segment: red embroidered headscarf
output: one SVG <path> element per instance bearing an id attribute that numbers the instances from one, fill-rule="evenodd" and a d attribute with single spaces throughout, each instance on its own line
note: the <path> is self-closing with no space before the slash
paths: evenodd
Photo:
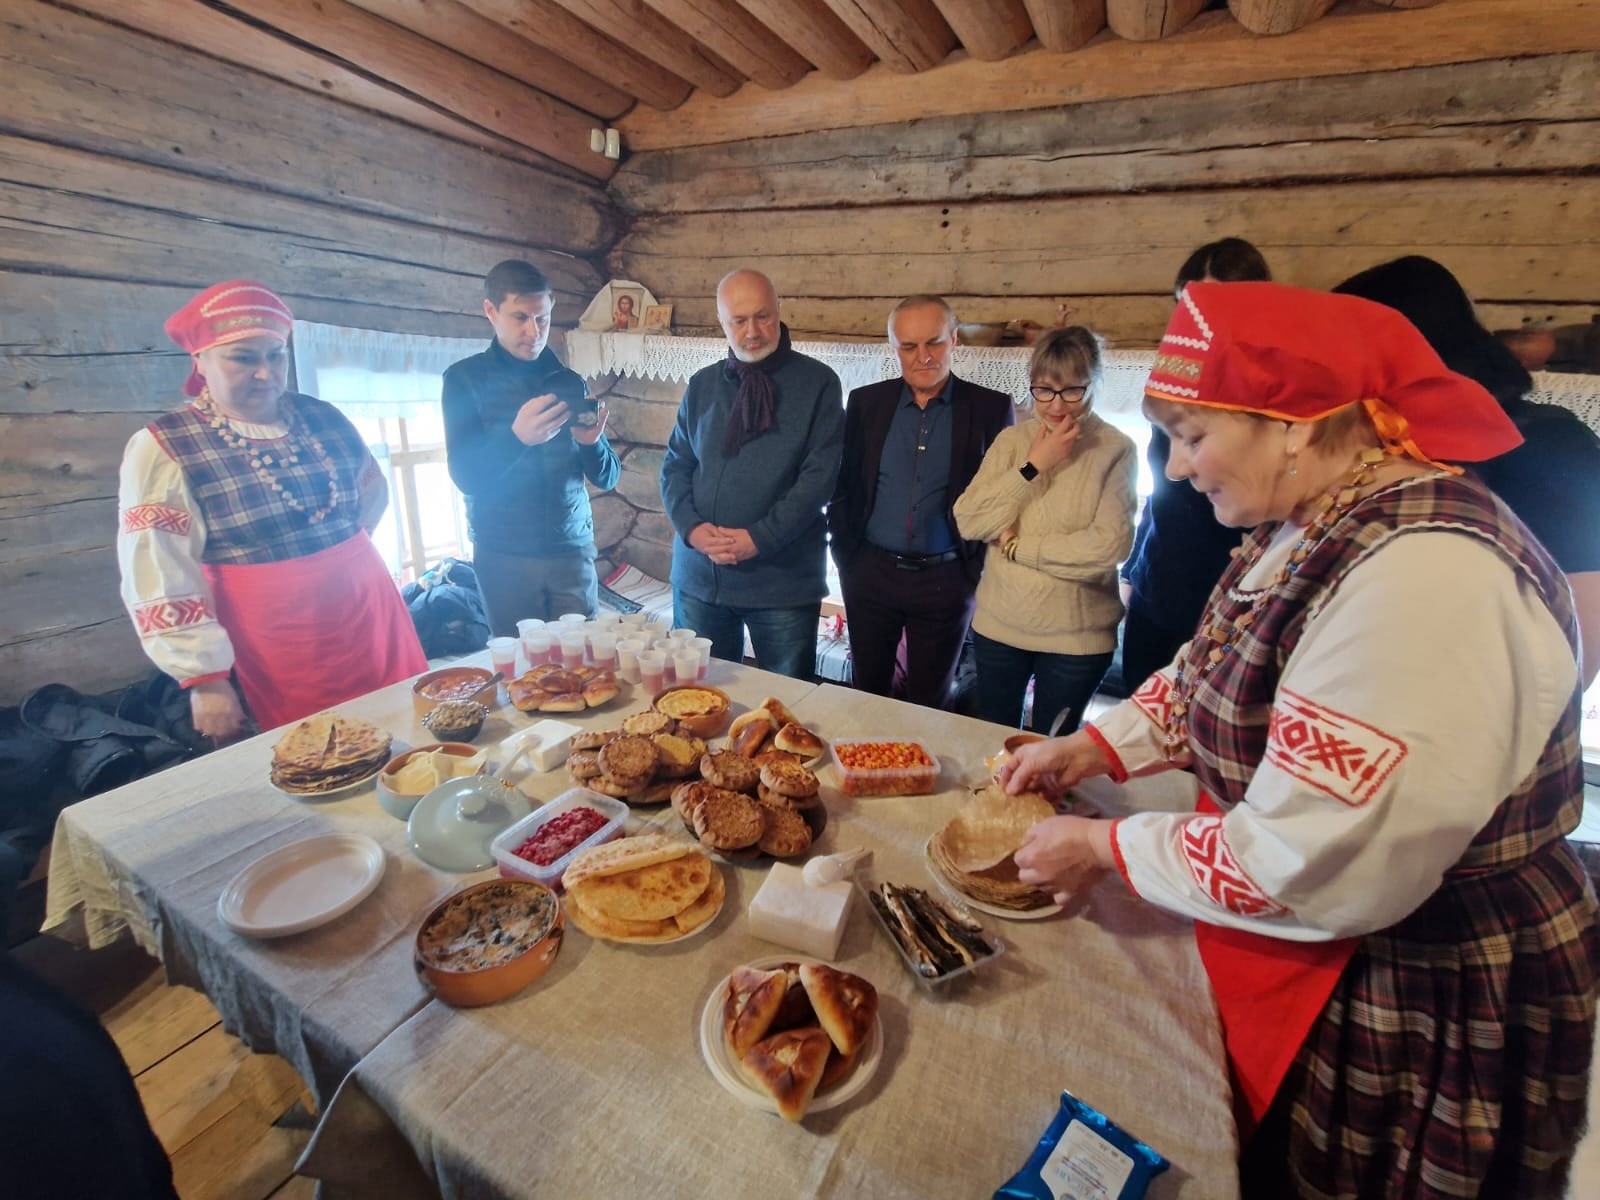
<path id="1" fill-rule="evenodd" d="M 1150 398 L 1258 414 L 1290 422 L 1314 421 L 1358 401 L 1366 408 L 1388 452 L 1432 463 L 1477 462 L 1495 457 L 1520 445 L 1523 438 L 1490 393 L 1477 383 L 1448 370 L 1420 333 L 1394 309 L 1358 298 L 1268 283 L 1199 283 L 1185 288 L 1163 338 L 1145 391 Z"/>
<path id="2" fill-rule="evenodd" d="M 269 288 L 251 281 L 233 280 L 214 285 L 202 291 L 166 320 L 164 328 L 169 338 L 188 353 L 196 354 L 216 346 L 253 337 L 266 336 L 287 343 L 291 333 L 293 316 L 285 302 Z M 192 368 L 183 388 L 185 395 L 198 396 L 204 387 L 204 379 Z"/>

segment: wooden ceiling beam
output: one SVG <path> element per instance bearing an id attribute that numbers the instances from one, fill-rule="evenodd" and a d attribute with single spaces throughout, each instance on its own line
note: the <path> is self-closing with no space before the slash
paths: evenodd
<path id="1" fill-rule="evenodd" d="M 1064 52 L 1073 51 L 1086 44 L 1106 25 L 1106 0 L 1023 0 L 1036 36 L 1044 47 L 1051 51 Z"/>
<path id="2" fill-rule="evenodd" d="M 412 32 L 391 24 L 344 0 L 231 0 L 230 8 L 442 108 L 474 124 L 600 179 L 608 178 L 616 166 L 588 148 L 593 118 L 565 103 L 498 73 L 484 71 L 479 64 Z"/>
<path id="3" fill-rule="evenodd" d="M 1278 35 L 1295 31 L 1324 15 L 1333 5 L 1336 0 L 1229 0 L 1229 9 L 1240 24 L 1253 33 L 1264 35 Z"/>
<path id="4" fill-rule="evenodd" d="M 811 70 L 809 62 L 733 0 L 644 0 L 652 9 L 720 56 L 752 81 L 767 89 L 781 89 L 792 85 Z"/>
<path id="5" fill-rule="evenodd" d="M 555 0 L 561 7 L 588 25 L 614 39 L 626 39 L 635 50 L 712 96 L 727 97 L 738 89 L 743 78 L 734 67 L 640 0 Z"/>
<path id="6" fill-rule="evenodd" d="M 461 4 L 526 40 L 534 41 L 579 67 L 603 65 L 610 82 L 650 107 L 663 111 L 674 109 L 688 97 L 693 88 L 689 82 L 582 21 L 553 0 L 460 0 Z"/>
<path id="7" fill-rule="evenodd" d="M 955 34 L 931 0 L 826 0 L 827 4 L 861 41 L 871 49 L 889 70 L 904 73 L 926 71 L 942 62 L 956 46 Z"/>
<path id="8" fill-rule="evenodd" d="M 352 0 L 358 7 L 564 101 L 585 112 L 607 120 L 618 117 L 633 106 L 634 97 L 526 37 L 483 16 L 458 0 Z"/>
<path id="9" fill-rule="evenodd" d="M 1131 41 L 1152 41 L 1167 37 L 1184 28 L 1206 7 L 1207 0 L 1106 0 L 1108 25 L 1118 36 Z"/>
<path id="10" fill-rule="evenodd" d="M 828 78 L 841 81 L 856 78 L 876 60 L 874 54 L 839 18 L 823 0 L 736 0 L 742 7 L 778 36 Z"/>
<path id="11" fill-rule="evenodd" d="M 979 60 L 992 61 L 1004 59 L 1034 36 L 1031 20 L 1021 0 L 934 0 L 935 5 L 967 52 Z"/>
<path id="12" fill-rule="evenodd" d="M 1207 12 L 1175 37 L 1141 45 L 1103 35 L 1072 55 L 1039 51 L 992 64 L 957 56 L 928 78 L 929 87 L 907 88 L 904 76 L 876 65 L 852 83 L 839 83 L 814 75 L 777 94 L 749 89 L 730 100 L 713 103 L 696 96 L 669 119 L 638 109 L 618 123 L 634 150 L 661 149 L 874 125 L 938 116 L 1039 109 L 1092 101 L 1171 94 L 1274 80 L 1351 75 L 1429 65 L 1600 50 L 1600 22 L 1594 21 L 1597 0 L 1542 0 L 1540 20 L 1528 20 L 1526 12 L 1501 0 L 1453 0 L 1446 5 L 1406 12 L 1371 7 L 1369 0 L 1356 0 L 1289 36 L 1265 45 L 1224 11 Z"/>

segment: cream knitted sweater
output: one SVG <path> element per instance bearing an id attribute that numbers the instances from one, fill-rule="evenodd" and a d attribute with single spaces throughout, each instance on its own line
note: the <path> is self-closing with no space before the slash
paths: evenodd
<path id="1" fill-rule="evenodd" d="M 1027 482 L 1019 471 L 1042 424 L 1036 417 L 1002 431 L 990 447 L 975 478 L 953 506 L 961 537 L 993 543 L 1006 528 L 1016 528 L 1018 537 L 1014 561 L 1008 559 L 991 543 L 977 593 L 972 629 L 986 637 L 1023 650 L 1078 655 L 1112 652 L 1123 609 L 1117 586 L 1117 567 L 1131 550 L 1136 502 L 1137 455 L 1131 440 L 1092 413 L 1082 419 L 1083 431 L 1067 460 Z"/>

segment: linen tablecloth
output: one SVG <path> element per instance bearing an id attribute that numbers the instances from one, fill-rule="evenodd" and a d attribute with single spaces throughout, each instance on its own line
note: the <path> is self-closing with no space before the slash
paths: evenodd
<path id="1" fill-rule="evenodd" d="M 1235 1129 L 1217 1016 L 1188 923 L 1150 908 L 1109 877 L 1073 912 L 1043 921 L 984 920 L 1009 951 L 977 977 L 945 995 L 919 987 L 859 901 L 835 961 L 875 982 L 886 1048 L 878 1073 L 854 1100 L 794 1125 L 746 1106 L 719 1086 L 702 1059 L 697 1033 L 702 1009 L 734 965 L 786 952 L 749 935 L 743 911 L 767 870 L 760 862 L 723 867 L 729 884 L 726 908 L 706 932 L 670 947 L 629 947 L 595 941 L 571 929 L 555 966 L 536 986 L 493 1007 L 456 1011 L 435 1001 L 410 1018 L 357 1065 L 322 1122 L 300 1170 L 323 1180 L 325 1196 L 572 1197 L 985 1197 L 1022 1165 L 1054 1115 L 1064 1087 L 1096 1106 L 1172 1160 L 1150 1195 L 1161 1200 L 1223 1200 L 1237 1195 Z M 876 877 L 927 887 L 926 840 L 948 818 L 1009 730 L 824 685 L 792 707 L 824 737 L 917 736 L 941 757 L 940 792 L 934 796 L 849 798 L 836 791 L 832 768 L 822 771 L 830 817 L 819 850 L 868 846 Z M 1165 783 L 1157 788 L 1162 805 L 1183 802 Z M 1121 791 L 1107 785 L 1096 796 L 1115 803 Z"/>

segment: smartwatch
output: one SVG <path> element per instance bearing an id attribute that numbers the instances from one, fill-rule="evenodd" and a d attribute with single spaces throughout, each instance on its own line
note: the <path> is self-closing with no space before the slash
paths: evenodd
<path id="1" fill-rule="evenodd" d="M 1023 465 L 1019 468 L 1019 472 L 1024 480 L 1030 482 L 1037 478 L 1040 470 L 1030 461 L 1025 461 Z"/>

